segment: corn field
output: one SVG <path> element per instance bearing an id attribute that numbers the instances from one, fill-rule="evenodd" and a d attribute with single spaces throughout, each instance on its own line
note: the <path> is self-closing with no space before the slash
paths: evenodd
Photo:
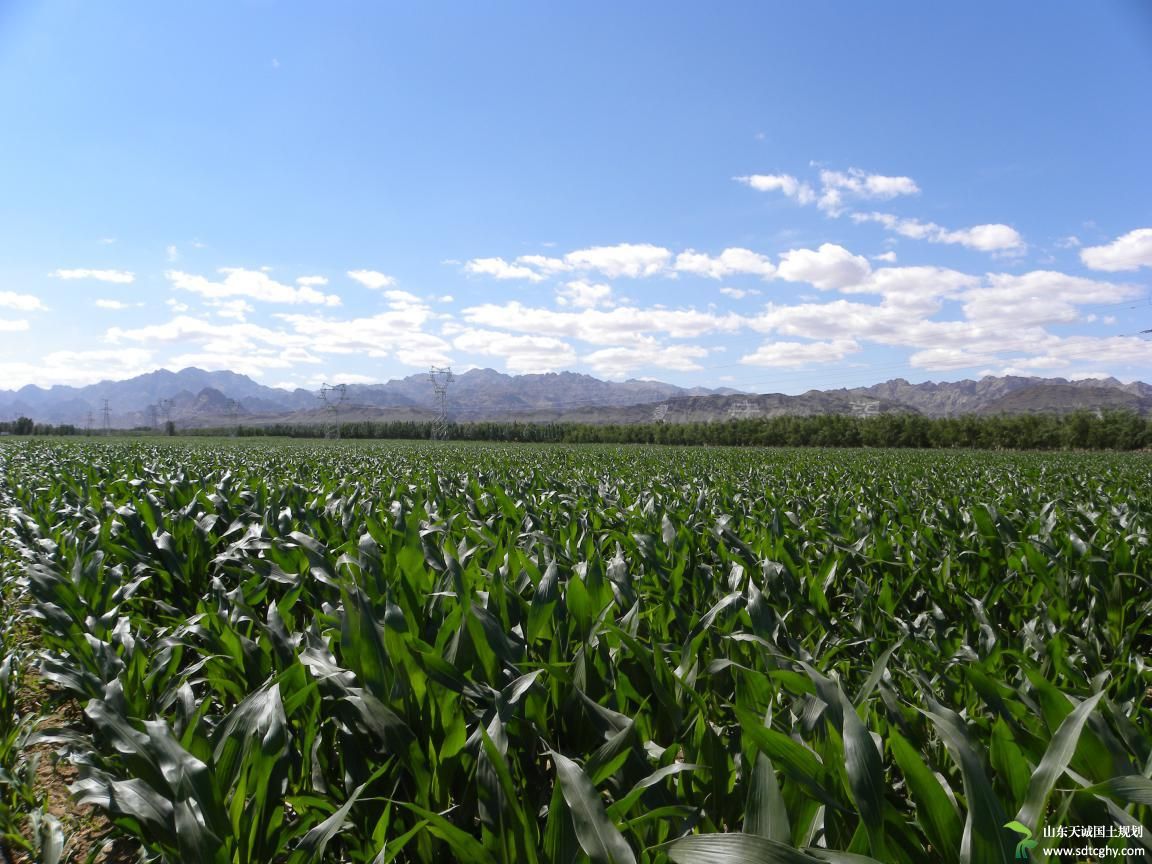
<path id="1" fill-rule="evenodd" d="M 1118 836 L 1099 845 L 1151 847 L 1152 812 L 1152 465 L 1147 456 L 422 444 L 15 442 L 0 443 L 0 503 L 7 606 L 36 632 L 36 651 L 0 665 L 5 694 L 17 663 L 83 709 L 82 722 L 35 733 L 78 769 L 73 800 L 99 809 L 153 861 L 216 864 L 442 862 L 780 862 L 1012 864 L 1021 835 L 1004 826 L 1015 821 L 1041 839 L 1045 826 L 1108 826 Z M 0 775 L 8 806 L 19 804 L 12 775 Z"/>

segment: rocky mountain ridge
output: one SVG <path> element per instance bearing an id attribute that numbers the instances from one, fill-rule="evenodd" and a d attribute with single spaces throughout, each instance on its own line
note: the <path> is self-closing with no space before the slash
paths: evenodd
<path id="1" fill-rule="evenodd" d="M 935 417 L 975 414 L 1066 413 L 1070 411 L 1123 409 L 1152 415 L 1152 386 L 1138 381 L 1125 384 L 1113 378 L 1075 381 L 1014 376 L 914 384 L 899 378 L 866 387 L 809 391 L 799 395 L 743 393 L 729 388 L 686 388 L 650 380 L 607 381 L 572 372 L 512 376 L 485 368 L 458 374 L 448 393 L 451 418 L 460 421 L 497 420 L 603 422 L 696 422 L 760 416 L 909 412 Z M 185 427 L 282 422 L 321 422 L 333 416 L 325 407 L 338 401 L 333 393 L 326 404 L 316 391 L 267 387 L 239 373 L 188 368 L 176 372 L 161 370 L 121 381 L 105 381 L 84 387 L 30 385 L 16 390 L 0 390 L 0 421 L 26 415 L 41 423 L 101 426 L 105 399 L 114 428 L 146 427 L 170 418 Z M 431 418 L 436 412 L 435 395 L 425 373 L 381 383 L 348 385 L 338 411 L 342 420 Z"/>

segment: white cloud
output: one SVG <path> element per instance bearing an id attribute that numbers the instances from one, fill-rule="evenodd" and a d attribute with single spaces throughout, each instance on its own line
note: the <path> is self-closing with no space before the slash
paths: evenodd
<path id="1" fill-rule="evenodd" d="M 115 299 L 100 298 L 95 300 L 95 306 L 102 309 L 111 310 L 121 310 L 144 304 L 134 304 Z"/>
<path id="2" fill-rule="evenodd" d="M 1142 228 L 1131 231 L 1108 244 L 1083 248 L 1080 253 L 1081 261 L 1092 269 L 1111 272 L 1136 270 L 1141 267 L 1152 267 L 1152 228 Z"/>
<path id="3" fill-rule="evenodd" d="M 787 174 L 771 175 L 763 175 L 757 174 L 737 177 L 733 179 L 758 191 L 779 191 L 801 204 L 809 204 L 816 200 L 816 196 L 812 188 L 809 184 L 798 181 L 795 177 Z"/>
<path id="4" fill-rule="evenodd" d="M 594 308 L 599 306 L 612 305 L 612 290 L 609 285 L 601 283 L 591 283 L 581 280 L 569 282 L 556 290 L 557 303 L 562 306 L 569 305 L 580 308 Z"/>
<path id="5" fill-rule="evenodd" d="M 13 309 L 21 311 L 41 311 L 46 309 L 42 302 L 38 297 L 28 294 L 21 294 L 9 291 L 0 291 L 0 308 L 4 308 Z"/>
<path id="6" fill-rule="evenodd" d="M 872 212 L 868 213 L 852 213 L 851 218 L 858 223 L 875 222 L 902 236 L 934 243 L 961 245 L 978 251 L 993 252 L 1023 252 L 1026 244 L 1020 234 L 1010 226 L 998 223 L 978 225 L 963 229 L 951 230 L 931 222 L 925 222 L 912 218 L 903 218 L 887 213 Z"/>
<path id="7" fill-rule="evenodd" d="M 487 304 L 465 308 L 462 312 L 463 318 L 472 325 L 501 328 L 532 334 L 575 339 L 597 345 L 618 345 L 641 341 L 654 332 L 672 338 L 685 339 L 716 332 L 735 332 L 743 326 L 744 319 L 734 314 L 719 314 L 688 309 L 673 310 L 658 307 L 640 308 L 633 306 L 618 306 L 610 310 L 586 309 L 577 312 L 528 307 L 515 301 L 501 305 Z"/>
<path id="8" fill-rule="evenodd" d="M 548 274 L 571 271 L 573 269 L 571 265 L 564 260 L 559 258 L 533 254 L 529 255 L 519 256 L 516 260 L 517 264 L 529 266 Z"/>
<path id="9" fill-rule="evenodd" d="M 17 332 L 26 331 L 31 328 L 29 322 L 25 319 L 6 319 L 0 318 L 0 332 Z"/>
<path id="10" fill-rule="evenodd" d="M 636 278 L 652 276 L 663 272 L 667 268 L 673 254 L 667 249 L 649 244 L 637 244 L 623 243 L 618 245 L 593 247 L 568 253 L 563 260 L 574 269 L 598 271 L 609 278 L 629 277 Z"/>
<path id="11" fill-rule="evenodd" d="M 464 269 L 469 273 L 477 275 L 485 275 L 501 280 L 522 279 L 534 282 L 541 282 L 545 277 L 533 270 L 529 267 L 510 263 L 499 257 L 473 259 L 464 264 Z"/>
<path id="12" fill-rule="evenodd" d="M 727 248 L 715 257 L 690 249 L 674 257 L 670 249 L 650 244 L 621 243 L 616 245 L 591 247 L 570 252 L 561 258 L 538 255 L 520 256 L 511 263 L 502 258 L 480 258 L 469 261 L 465 266 L 467 272 L 492 276 L 499 279 L 523 279 L 537 283 L 557 274 L 573 272 L 596 273 L 609 278 L 646 278 L 660 275 L 669 276 L 685 273 L 719 279 L 732 275 L 748 274 L 771 278 L 775 267 L 767 256 L 742 248 Z"/>
<path id="13" fill-rule="evenodd" d="M 515 335 L 503 332 L 470 328 L 461 331 L 453 338 L 452 345 L 459 351 L 503 358 L 506 370 L 514 374 L 540 373 L 561 370 L 574 364 L 577 359 L 576 351 L 567 343 L 554 337 L 527 335 Z"/>
<path id="14" fill-rule="evenodd" d="M 984 325 L 995 323 L 1008 326 L 1035 325 L 1077 321 L 1081 316 L 1077 306 L 1116 303 L 1139 296 L 1141 289 L 1131 286 L 1093 280 L 1052 271 L 1039 270 L 1021 274 L 987 274 L 987 285 L 966 291 L 964 309 L 968 320 Z"/>
<path id="15" fill-rule="evenodd" d="M 839 215 L 844 209 L 846 198 L 869 200 L 886 200 L 899 196 L 919 194 L 920 189 L 910 177 L 872 174 L 857 168 L 849 168 L 846 172 L 823 169 L 820 173 L 820 193 L 816 193 L 811 185 L 787 174 L 739 176 L 734 179 L 758 191 L 778 191 L 800 204 L 805 205 L 815 202 L 821 209 L 833 216 Z"/>
<path id="16" fill-rule="evenodd" d="M 966 291 L 978 288 L 981 283 L 981 278 L 950 269 L 926 266 L 880 268 L 861 281 L 841 287 L 843 293 L 870 293 L 882 295 L 887 306 L 898 308 L 905 314 L 926 317 L 936 311 L 942 298 L 957 299 Z"/>
<path id="17" fill-rule="evenodd" d="M 726 286 L 719 289 L 719 293 L 737 300 L 752 296 L 758 296 L 761 292 L 756 289 L 744 289 Z"/>
<path id="18" fill-rule="evenodd" d="M 581 360 L 597 373 L 609 378 L 624 378 L 636 369 L 651 368 L 680 371 L 695 371 L 703 368 L 694 360 L 708 356 L 708 349 L 694 345 L 660 345 L 652 340 L 636 345 L 611 347 L 598 350 L 582 356 Z"/>
<path id="19" fill-rule="evenodd" d="M 889 251 L 872 256 L 872 260 L 889 263 L 895 263 L 897 260 L 897 254 L 893 251 Z"/>
<path id="20" fill-rule="evenodd" d="M 166 247 L 166 257 L 169 262 L 175 262 L 179 260 L 180 256 L 179 251 L 176 245 L 172 244 Z"/>
<path id="21" fill-rule="evenodd" d="M 777 272 L 780 277 L 789 281 L 806 282 L 821 290 L 840 288 L 857 284 L 867 276 L 871 269 L 867 260 L 836 244 L 824 243 L 817 250 L 805 249 L 790 250 L 782 255 Z"/>
<path id="22" fill-rule="evenodd" d="M 820 173 L 822 191 L 817 203 L 820 208 L 834 216 L 838 216 L 844 209 L 844 197 L 860 199 L 875 199 L 886 200 L 897 196 L 918 194 L 920 190 L 912 179 L 907 177 L 870 174 L 855 168 L 851 168 L 846 172 L 823 170 Z"/>
<path id="23" fill-rule="evenodd" d="M 211 304 L 217 316 L 223 318 L 234 319 L 243 322 L 248 314 L 254 311 L 254 307 L 243 299 L 233 299 L 229 300 L 222 300 L 216 301 Z"/>
<path id="24" fill-rule="evenodd" d="M 146 349 L 128 349 L 80 351 L 57 351 L 48 353 L 28 362 L 0 362 L 0 381 L 5 381 L 5 386 L 16 388 L 29 384 L 44 386 L 55 384 L 83 386 L 107 379 L 117 380 L 131 377 L 154 370 L 153 352 Z"/>
<path id="25" fill-rule="evenodd" d="M 839 361 L 849 354 L 860 350 L 858 345 L 853 339 L 840 339 L 835 341 L 797 342 L 781 341 L 765 342 L 755 351 L 742 357 L 740 362 L 746 365 L 775 367 L 797 367 L 815 363 L 830 363 Z"/>
<path id="26" fill-rule="evenodd" d="M 776 269 L 769 257 L 744 248 L 735 247 L 723 250 L 719 256 L 713 257 L 690 249 L 677 255 L 674 266 L 675 271 L 717 279 L 744 274 L 756 275 L 769 280 L 775 273 Z"/>
<path id="27" fill-rule="evenodd" d="M 397 284 L 395 278 L 378 271 L 361 269 L 347 271 L 348 276 L 368 288 L 377 290 Z M 298 281 L 301 285 L 327 284 L 327 280 L 321 283 Z M 323 277 L 302 277 L 306 279 L 315 279 Z"/>
<path id="28" fill-rule="evenodd" d="M 316 275 L 304 276 L 299 277 L 295 280 L 298 285 L 316 288 L 326 286 L 329 282 L 327 277 Z"/>
<path id="29" fill-rule="evenodd" d="M 336 306 L 341 302 L 339 296 L 323 294 L 310 285 L 294 287 L 275 281 L 264 272 L 237 268 L 220 268 L 217 272 L 225 275 L 223 282 L 213 282 L 202 276 L 171 270 L 164 274 L 175 288 L 195 293 L 212 300 L 218 300 L 234 297 L 244 297 L 263 302 L 285 304 L 308 304 Z"/>
<path id="30" fill-rule="evenodd" d="M 88 279 L 117 284 L 131 284 L 135 279 L 135 274 L 128 271 L 105 269 L 58 269 L 49 275 L 66 280 L 77 280 Z"/>
<path id="31" fill-rule="evenodd" d="M 402 363 L 415 366 L 444 365 L 451 363 L 450 344 L 443 338 L 426 332 L 423 328 L 433 317 L 429 307 L 407 292 L 389 291 L 389 310 L 375 315 L 346 319 L 300 314 L 282 314 L 276 315 L 293 329 L 289 337 L 298 340 L 316 354 L 353 354 L 376 358 L 394 357 Z"/>

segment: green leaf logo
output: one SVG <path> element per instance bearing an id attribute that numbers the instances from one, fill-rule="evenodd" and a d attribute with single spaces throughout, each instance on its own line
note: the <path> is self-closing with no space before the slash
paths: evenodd
<path id="1" fill-rule="evenodd" d="M 1018 821 L 1011 821 L 1002 826 L 1024 836 L 1016 846 L 1015 857 L 1018 860 L 1027 861 L 1029 858 L 1028 850 L 1034 848 L 1038 845 L 1037 841 L 1032 839 L 1032 831 L 1027 827 Z"/>

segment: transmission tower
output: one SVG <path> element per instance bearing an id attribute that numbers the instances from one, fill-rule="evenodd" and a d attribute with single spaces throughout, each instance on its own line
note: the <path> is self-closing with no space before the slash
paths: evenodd
<path id="1" fill-rule="evenodd" d="M 102 413 L 103 429 L 103 435 L 110 435 L 111 424 L 110 423 L 110 410 L 109 401 L 106 397 L 103 401 Z"/>
<path id="2" fill-rule="evenodd" d="M 238 434 L 237 417 L 238 413 L 238 404 L 235 399 L 229 399 L 227 405 L 227 414 L 229 419 L 230 431 L 230 437 L 236 437 Z"/>
<path id="3" fill-rule="evenodd" d="M 879 415 L 881 404 L 879 400 L 862 399 L 850 403 L 855 416 L 862 418 Z"/>
<path id="4" fill-rule="evenodd" d="M 659 424 L 664 424 L 669 410 L 669 405 L 666 403 L 662 403 L 653 410 L 652 417 L 653 421 Z"/>
<path id="5" fill-rule="evenodd" d="M 155 404 L 149 404 L 146 409 L 149 420 L 149 424 L 154 431 L 158 429 L 158 406 Z"/>
<path id="6" fill-rule="evenodd" d="M 89 410 L 86 417 L 85 434 L 87 435 L 91 435 L 93 424 L 94 426 L 94 417 L 93 412 Z"/>
<path id="7" fill-rule="evenodd" d="M 325 439 L 340 440 L 340 410 L 346 398 L 347 384 L 330 385 L 323 383 L 320 393 L 320 398 L 324 404 L 324 409 L 326 413 Z"/>
<path id="8" fill-rule="evenodd" d="M 455 380 L 452 372 L 451 367 L 434 367 L 430 367 L 429 379 L 433 387 L 437 401 L 438 411 L 437 417 L 433 423 L 431 434 L 432 440 L 444 440 L 448 438 L 449 428 L 447 410 L 447 398 L 448 386 Z"/>

